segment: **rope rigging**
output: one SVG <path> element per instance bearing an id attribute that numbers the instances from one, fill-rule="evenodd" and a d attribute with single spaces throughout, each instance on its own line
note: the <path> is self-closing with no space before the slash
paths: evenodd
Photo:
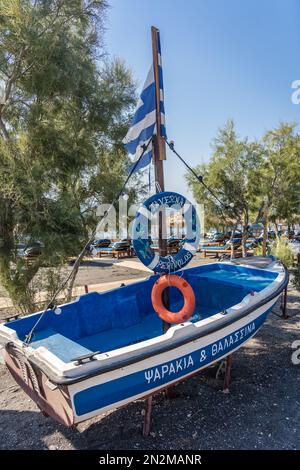
<path id="1" fill-rule="evenodd" d="M 229 204 L 226 204 L 221 201 L 212 189 L 207 186 L 203 179 L 203 175 L 197 175 L 193 168 L 191 168 L 188 164 L 182 157 L 175 149 L 175 146 L 174 141 L 170 141 L 170 142 L 165 139 L 166 143 L 170 149 L 180 160 L 193 175 L 215 199 L 222 206 L 224 210 L 230 212 L 236 217 L 237 221 L 240 220 L 240 216 L 235 208 L 233 203 Z M 233 242 L 234 234 L 237 225 L 236 221 L 235 227 L 231 234 L 230 240 L 231 244 Z"/>
<path id="2" fill-rule="evenodd" d="M 235 213 L 233 205 L 224 204 L 218 197 L 212 189 L 208 187 L 204 181 L 204 177 L 201 175 L 197 175 L 197 174 L 194 169 L 190 167 L 180 154 L 176 151 L 174 141 L 171 141 L 165 140 L 167 145 L 170 149 L 180 160 L 193 175 L 204 187 L 218 202 L 224 209 L 234 211 Z"/>
<path id="3" fill-rule="evenodd" d="M 105 211 L 101 221 L 97 225 L 86 243 L 77 257 L 70 272 L 58 288 L 32 328 L 25 337 L 24 344 L 28 345 L 32 339 L 33 334 L 36 328 L 48 310 L 54 310 L 56 306 L 55 302 L 59 293 L 65 288 L 72 277 L 87 249 L 94 239 L 98 229 L 122 194 L 132 175 L 135 171 L 141 159 L 152 141 L 152 137 L 148 142 L 149 143 L 143 145 L 141 154 L 132 167 L 125 181 L 113 200 L 109 208 Z M 194 176 L 224 209 L 235 212 L 234 207 L 231 205 L 224 204 L 218 197 L 212 189 L 207 186 L 203 179 L 203 176 L 196 173 L 175 149 L 174 142 L 165 140 L 170 149 Z M 156 189 L 161 193 L 161 189 L 157 181 L 156 184 Z"/>
<path id="4" fill-rule="evenodd" d="M 55 301 L 59 293 L 66 287 L 74 272 L 80 262 L 88 247 L 91 244 L 95 237 L 98 229 L 105 219 L 114 205 L 118 200 L 122 194 L 136 168 L 151 142 L 152 142 L 152 137 L 147 144 L 142 145 L 142 153 L 136 161 L 132 166 L 130 171 L 122 187 L 116 195 L 111 204 L 109 208 L 105 211 L 103 216 L 99 224 L 97 224 L 88 240 L 77 257 L 72 268 L 70 272 L 55 292 L 50 301 L 35 323 L 30 331 L 25 337 L 24 344 L 27 345 L 29 344 L 32 338 L 34 332 L 36 328 L 48 310 L 54 310 L 56 307 Z"/>

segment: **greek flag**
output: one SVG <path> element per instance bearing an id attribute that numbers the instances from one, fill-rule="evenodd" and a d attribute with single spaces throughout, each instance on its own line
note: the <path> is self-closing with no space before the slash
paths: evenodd
<path id="1" fill-rule="evenodd" d="M 151 162 L 152 156 L 152 142 L 148 143 L 156 132 L 156 98 L 155 89 L 154 70 L 152 65 L 147 77 L 137 105 L 136 111 L 132 121 L 131 126 L 123 142 L 128 153 L 134 156 L 133 162 L 129 169 L 129 172 L 142 153 L 144 146 L 148 147 L 135 169 L 137 171 L 145 167 Z M 159 33 L 157 33 L 157 38 L 158 42 L 157 46 L 158 52 L 160 100 L 161 124 L 161 135 L 166 138 L 164 101 L 163 92 L 163 79 L 161 57 L 161 51 Z"/>

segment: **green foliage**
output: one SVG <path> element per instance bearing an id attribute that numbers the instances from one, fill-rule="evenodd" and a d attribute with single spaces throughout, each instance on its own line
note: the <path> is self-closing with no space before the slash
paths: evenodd
<path id="1" fill-rule="evenodd" d="M 300 136 L 295 132 L 296 124 L 292 123 L 281 123 L 278 127 L 265 133 L 262 142 L 264 149 L 264 157 L 261 168 L 261 197 L 265 197 L 268 205 L 268 216 L 270 220 L 274 222 L 279 219 L 283 219 L 289 224 L 294 224 L 300 221 Z"/>
<path id="2" fill-rule="evenodd" d="M 120 141 L 126 133 L 131 108 L 135 101 L 135 86 L 130 72 L 121 60 L 109 61 L 102 46 L 106 4 L 104 0 L 85 1 L 79 0 L 0 0 L 0 276 L 0 280 L 17 307 L 25 311 L 31 309 L 34 295 L 33 281 L 42 266 L 58 267 L 57 278 L 59 278 L 59 268 L 68 256 L 78 253 L 91 229 L 96 224 L 96 208 L 99 203 L 110 201 L 126 175 L 127 156 Z M 24 239 L 28 242 L 40 241 L 44 246 L 42 255 L 29 267 L 18 255 L 17 246 Z M 133 189 L 130 196 L 136 197 Z"/>
<path id="3" fill-rule="evenodd" d="M 219 130 L 218 134 L 214 141 L 212 157 L 207 165 L 194 169 L 198 173 L 203 174 L 206 185 L 211 188 L 223 204 L 219 204 L 211 194 L 192 177 L 187 174 L 187 180 L 197 202 L 205 204 L 205 218 L 207 227 L 207 222 L 212 223 L 214 220 L 222 222 L 224 226 L 233 226 L 240 223 L 243 227 L 243 239 L 247 239 L 247 229 L 249 222 L 250 213 L 256 203 L 257 185 L 259 181 L 259 168 L 262 157 L 262 150 L 260 145 L 256 143 L 250 143 L 245 139 L 241 139 L 236 135 L 233 121 L 228 121 L 225 127 Z M 227 205 L 227 209 L 223 208 Z"/>
<path id="4" fill-rule="evenodd" d="M 197 202 L 205 204 L 205 215 L 206 225 L 211 225 L 217 227 L 221 224 L 233 226 L 237 223 L 242 225 L 246 238 L 248 223 L 264 222 L 267 226 L 269 221 L 275 222 L 284 221 L 288 224 L 294 224 L 300 221 L 300 136 L 295 133 L 295 124 L 282 123 L 277 128 L 267 132 L 260 142 L 256 141 L 252 142 L 247 139 L 241 139 L 237 135 L 232 121 L 228 121 L 225 127 L 219 131 L 214 143 L 212 156 L 207 164 L 195 168 L 196 173 L 203 175 L 206 185 L 210 187 L 227 208 L 225 210 L 197 180 L 188 174 L 185 176 Z M 232 203 L 233 208 L 227 207 Z"/>
<path id="5" fill-rule="evenodd" d="M 292 270 L 293 277 L 292 278 L 292 284 L 299 292 L 300 290 L 300 265 L 297 266 L 297 267 Z"/>
<path id="6" fill-rule="evenodd" d="M 277 258 L 288 268 L 288 267 L 292 266 L 293 262 L 293 253 L 286 241 L 279 239 L 277 239 L 272 243 L 271 248 L 271 254 Z"/>

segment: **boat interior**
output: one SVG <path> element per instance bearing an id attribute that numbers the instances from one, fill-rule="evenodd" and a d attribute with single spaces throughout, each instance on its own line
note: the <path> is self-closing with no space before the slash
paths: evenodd
<path id="1" fill-rule="evenodd" d="M 32 337 L 31 345 L 34 349 L 42 346 L 46 348 L 63 361 L 67 363 L 80 356 L 97 351 L 106 352 L 156 337 L 163 334 L 163 323 L 154 310 L 151 301 L 151 291 L 157 276 L 153 275 L 149 279 L 102 293 L 93 292 L 84 295 L 72 302 L 61 306 L 61 312 L 58 316 L 52 311 L 47 311 L 39 323 Z M 250 269 L 243 266 L 237 266 L 224 263 L 214 263 L 187 269 L 177 273 L 189 282 L 195 294 L 196 302 L 195 312 L 189 321 L 194 322 L 202 320 L 241 302 L 244 297 L 252 291 L 261 291 L 276 279 L 277 273 L 260 269 Z M 40 313 L 8 322 L 6 326 L 16 331 L 19 339 L 23 340 L 37 320 Z M 169 287 L 170 311 L 177 312 L 183 307 L 183 296 L 177 288 Z"/>

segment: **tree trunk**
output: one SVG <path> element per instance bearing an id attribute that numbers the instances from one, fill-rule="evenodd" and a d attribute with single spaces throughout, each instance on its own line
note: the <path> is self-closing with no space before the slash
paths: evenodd
<path id="1" fill-rule="evenodd" d="M 278 224 L 276 220 L 275 219 L 274 226 L 274 232 L 275 230 L 276 239 L 279 240 L 278 229 Z"/>
<path id="2" fill-rule="evenodd" d="M 242 257 L 246 257 L 247 255 L 247 249 L 245 244 L 248 237 L 248 223 L 247 225 L 243 225 L 242 240 Z"/>
<path id="3" fill-rule="evenodd" d="M 2 119 L 2 117 L 0 117 L 0 129 L 2 134 L 5 141 L 9 141 L 10 140 L 9 135 L 7 131 L 6 127 Z"/>
<path id="4" fill-rule="evenodd" d="M 242 256 L 245 257 L 247 256 L 247 250 L 245 244 L 247 239 L 249 235 L 249 220 L 248 209 L 245 210 L 245 211 L 243 227 L 242 232 Z"/>
<path id="5" fill-rule="evenodd" d="M 235 257 L 235 253 L 233 240 L 235 231 L 236 231 L 237 225 L 237 223 L 236 223 L 233 228 L 231 234 L 230 240 L 231 244 L 231 259 L 234 259 Z"/>
<path id="6" fill-rule="evenodd" d="M 262 248 L 262 252 L 263 256 L 266 256 L 267 254 L 267 247 L 268 229 L 268 219 L 266 215 L 264 221 L 263 239 Z"/>
<path id="7" fill-rule="evenodd" d="M 233 242 L 231 245 L 231 259 L 234 259 L 235 258 L 234 247 Z"/>

